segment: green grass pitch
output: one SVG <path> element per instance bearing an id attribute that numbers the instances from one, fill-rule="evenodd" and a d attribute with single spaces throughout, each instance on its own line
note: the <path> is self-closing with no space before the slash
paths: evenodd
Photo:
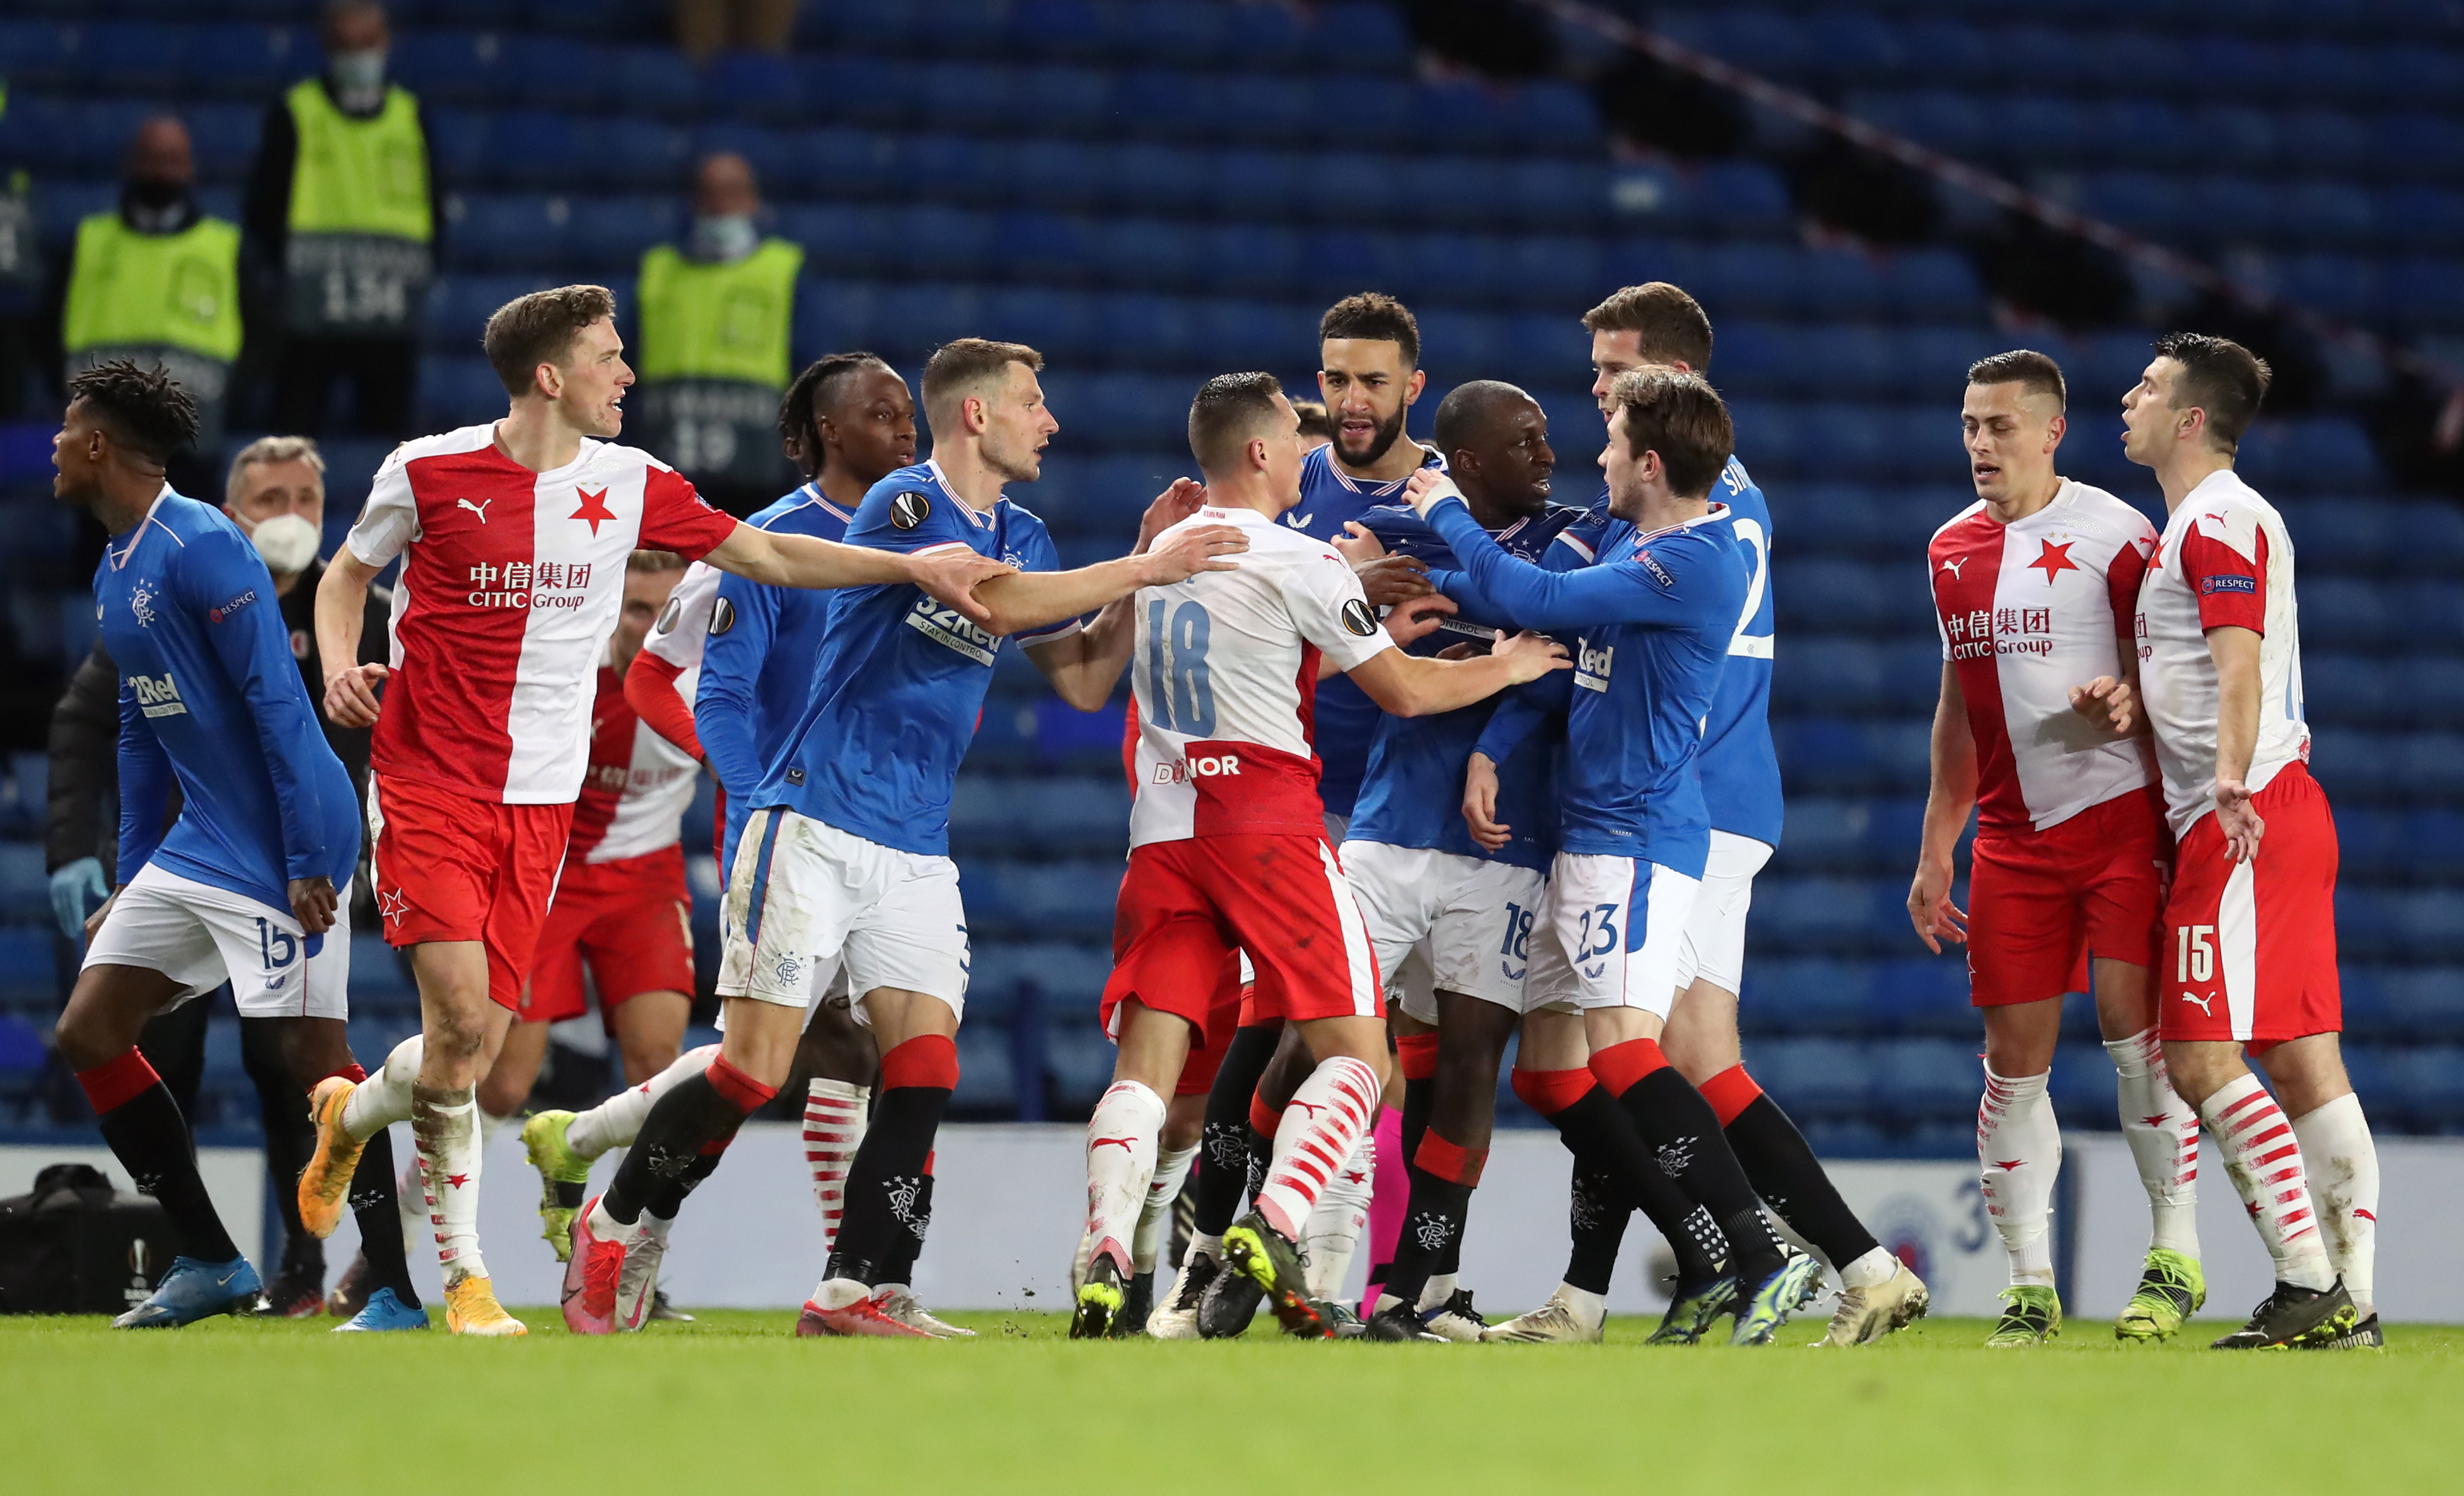
<path id="1" fill-rule="evenodd" d="M 1068 1343 L 1060 1315 L 953 1314 L 983 1336 L 973 1343 L 794 1340 L 787 1313 L 721 1311 L 629 1336 L 586 1340 L 564 1333 L 553 1309 L 532 1309 L 526 1341 L 469 1343 L 444 1334 L 335 1337 L 328 1322 L 214 1321 L 176 1332 L 112 1332 L 101 1318 L 0 1318 L 0 1485 L 22 1492 L 468 1493 L 846 1491 L 1290 1492 L 2217 1492 L 2458 1490 L 2464 1397 L 2464 1327 L 2397 1328 L 2385 1353 L 2217 1355 L 2203 1349 L 2228 1317 L 2203 1315 L 2184 1339 L 2163 1348 L 2118 1347 L 2104 1323 L 2080 1322 L 2038 1353 L 1986 1353 L 1984 1321 L 1930 1320 L 1879 1346 L 1846 1353 L 1808 1350 L 1820 1324 L 1803 1320 L 1766 1351 L 1643 1349 L 1644 1321 L 1615 1320 L 1604 1347 L 1309 1345 L 1276 1339 L 1266 1320 L 1237 1343 Z"/>

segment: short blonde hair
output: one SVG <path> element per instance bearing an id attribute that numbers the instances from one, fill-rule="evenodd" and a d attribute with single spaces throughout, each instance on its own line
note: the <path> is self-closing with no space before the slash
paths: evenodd
<path id="1" fill-rule="evenodd" d="M 236 502 L 241 490 L 243 473 L 249 467 L 304 461 L 318 473 L 320 489 L 327 466 L 315 441 L 307 436 L 270 435 L 261 437 L 243 448 L 233 456 L 228 471 L 226 482 L 226 502 Z"/>
<path id="2" fill-rule="evenodd" d="M 688 563 L 677 552 L 641 547 L 631 552 L 627 558 L 627 572 L 658 574 L 685 569 Z"/>

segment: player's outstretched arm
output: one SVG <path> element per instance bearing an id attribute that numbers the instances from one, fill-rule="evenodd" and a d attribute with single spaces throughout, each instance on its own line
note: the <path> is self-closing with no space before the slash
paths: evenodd
<path id="1" fill-rule="evenodd" d="M 1397 716 L 1417 716 L 1438 714 L 1472 704 L 1504 690 L 1572 667 L 1566 649 L 1542 635 L 1526 632 L 1509 638 L 1501 632 L 1487 656 L 1454 660 L 1411 656 L 1398 649 L 1382 649 L 1347 673 L 1378 707 Z"/>
<path id="2" fill-rule="evenodd" d="M 1013 573 L 990 579 L 978 590 L 990 613 L 984 627 L 998 636 L 1042 628 L 1096 610 L 1149 585 L 1170 585 L 1203 571 L 1227 571 L 1239 568 L 1231 558 L 1248 549 L 1248 540 L 1237 525 L 1204 524 L 1182 529 L 1148 551 L 1071 571 Z"/>
<path id="3" fill-rule="evenodd" d="M 1497 764 L 1485 754 L 1476 750 L 1467 761 L 1464 791 L 1461 808 L 1470 838 L 1486 850 L 1501 850 L 1510 840 L 1511 825 L 1495 820 L 1497 791 L 1499 787 Z"/>
<path id="4" fill-rule="evenodd" d="M 1974 743 L 1954 665 L 1946 660 L 1931 736 L 1929 785 L 1918 865 L 1908 898 L 1908 908 L 1917 935 L 1934 954 L 1940 954 L 1942 941 L 1966 942 L 1968 915 L 1949 899 L 1954 874 L 1953 854 L 1974 803 L 1978 779 Z"/>
<path id="5" fill-rule="evenodd" d="M 381 568 L 362 561 L 345 542 L 328 565 L 319 586 L 314 612 L 319 657 L 324 664 L 324 711 L 330 721 L 343 728 L 366 728 L 376 723 L 380 708 L 378 687 L 389 672 L 385 665 L 358 663 L 369 589 Z"/>
<path id="6" fill-rule="evenodd" d="M 2214 799 L 2219 830 L 2224 834 L 2230 858 L 2238 864 L 2255 856 L 2265 826 L 2255 809 L 2246 779 L 2257 741 L 2261 683 L 2261 635 L 2255 630 L 2235 626 L 2218 626 L 2204 630 L 2220 685 Z"/>
<path id="7" fill-rule="evenodd" d="M 1026 654 L 1066 701 L 1080 712 L 1095 712 L 1105 703 L 1134 651 L 1133 599 L 1126 596 L 1108 603 L 1089 626 L 1055 638 L 1027 642 Z M 1204 485 L 1184 477 L 1176 480 L 1152 502 L 1142 520 L 1133 557 L 1145 556 L 1166 530 L 1194 515 L 1205 502 Z"/>
<path id="8" fill-rule="evenodd" d="M 1425 469 L 1406 486 L 1417 508 L 1453 551 L 1474 594 L 1521 627 L 1531 629 L 1560 629 L 1612 622 L 1688 627 L 1702 624 L 1705 604 L 1696 598 L 1700 583 L 1673 560 L 1647 577 L 1634 566 L 1601 564 L 1561 574 L 1505 552 L 1472 517 L 1449 479 Z M 1440 573 L 1440 583 L 1452 586 L 1454 573 Z"/>
<path id="9" fill-rule="evenodd" d="M 739 522 L 722 542 L 701 558 L 715 567 L 766 584 L 824 590 L 855 586 L 911 584 L 980 624 L 989 622 L 989 609 L 978 597 L 978 589 L 989 580 L 1012 575 L 1014 567 L 957 546 L 908 552 L 834 542 L 811 537 L 772 533 Z"/>

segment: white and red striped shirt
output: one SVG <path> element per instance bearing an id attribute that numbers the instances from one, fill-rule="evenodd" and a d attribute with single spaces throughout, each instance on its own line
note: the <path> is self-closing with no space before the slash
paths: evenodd
<path id="1" fill-rule="evenodd" d="M 596 671 L 621 611 L 626 559 L 637 547 L 662 548 L 695 560 L 724 541 L 739 522 L 704 504 L 686 478 L 639 450 L 585 439 L 574 463 L 535 473 L 495 448 L 492 424 L 406 442 L 386 459 L 346 544 L 363 563 L 380 567 L 405 558 L 394 594 L 391 668 L 370 758 L 376 771 L 505 803 L 562 803 L 576 800 L 586 764 Z"/>
<path id="2" fill-rule="evenodd" d="M 1945 658 L 1956 670 L 1977 756 L 1979 834 L 2011 836 L 2053 826 L 2083 810 L 2147 785 L 2155 778 L 2143 744 L 2101 736 L 2070 708 L 2069 691 L 2100 675 L 2120 675 L 2121 638 L 2130 635 L 2141 578 L 2157 531 L 2139 512 L 2105 491 L 2065 479 L 2050 504 L 2006 526 L 1980 500 L 1936 532 L 1929 545 L 1932 588 Z"/>
<path id="3" fill-rule="evenodd" d="M 681 818 L 693 800 L 699 775 L 699 763 L 643 721 L 627 698 L 622 677 L 611 665 L 601 665 L 592 714 L 588 764 L 574 812 L 567 848 L 567 863 L 602 864 L 635 858 L 674 846 L 680 841 Z M 689 693 L 693 672 L 688 671 L 683 686 Z"/>
<path id="4" fill-rule="evenodd" d="M 2135 619 L 2142 697 L 2153 730 L 2170 823 L 2178 839 L 2213 807 L 2221 689 L 2205 630 L 2219 627 L 2242 627 L 2261 634 L 2259 716 L 2256 743 L 2244 781 L 2254 793 L 2265 787 L 2284 766 L 2309 758 L 2294 581 L 2294 551 L 2278 512 L 2230 469 L 2203 479 L 2172 513 L 2141 588 Z"/>
<path id="5" fill-rule="evenodd" d="M 1133 599 L 1135 651 L 1132 667 L 1137 737 L 1133 758 L 1132 847 L 1214 835 L 1287 832 L 1324 836 L 1312 731 L 1313 707 L 1321 654 L 1346 672 L 1394 645 L 1346 561 L 1331 546 L 1272 521 L 1253 509 L 1207 507 L 1176 526 L 1234 523 L 1251 543 L 1234 571 L 1201 572 L 1175 584 L 1143 588 Z"/>

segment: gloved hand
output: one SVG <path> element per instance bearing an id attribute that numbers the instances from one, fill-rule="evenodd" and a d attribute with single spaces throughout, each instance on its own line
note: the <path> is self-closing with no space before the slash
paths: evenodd
<path id="1" fill-rule="evenodd" d="M 99 857 L 89 856 L 76 860 L 55 869 L 50 876 L 50 895 L 55 918 L 65 937 L 75 943 L 83 940 L 85 919 L 109 897 L 110 889 Z"/>

